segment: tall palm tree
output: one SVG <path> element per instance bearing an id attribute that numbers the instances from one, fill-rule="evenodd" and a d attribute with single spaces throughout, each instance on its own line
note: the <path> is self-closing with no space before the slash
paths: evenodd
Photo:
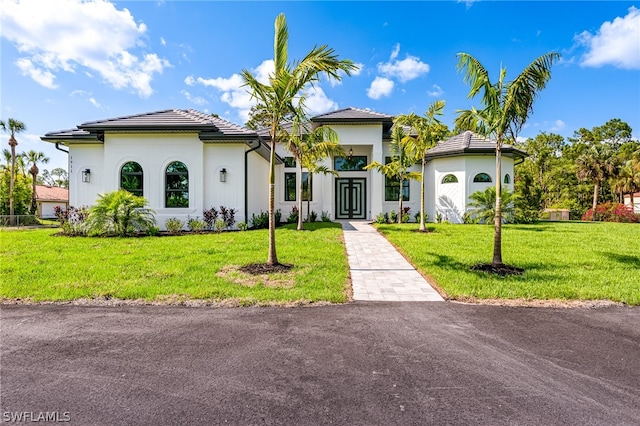
<path id="1" fill-rule="evenodd" d="M 31 149 L 26 156 L 27 160 L 27 164 L 30 165 L 29 172 L 32 177 L 32 193 L 31 210 L 31 214 L 35 214 L 37 205 L 36 200 L 36 190 L 37 176 L 39 172 L 39 168 L 37 166 L 38 163 L 44 164 L 48 163 L 49 159 L 43 152 L 37 152 Z"/>
<path id="2" fill-rule="evenodd" d="M 15 134 L 25 131 L 26 127 L 24 123 L 10 117 L 6 122 L 0 119 L 0 127 L 2 131 L 11 134 L 8 142 L 11 150 L 11 166 L 10 189 L 9 197 L 10 207 L 9 211 L 10 217 L 10 225 L 14 225 L 14 197 L 15 175 L 16 156 L 15 152 L 15 148 L 18 144 L 15 138 Z"/>
<path id="3" fill-rule="evenodd" d="M 501 207 L 501 151 L 504 141 L 509 138 L 514 141 L 533 110 L 533 104 L 540 91 L 545 88 L 551 76 L 551 66 L 561 57 L 559 53 L 551 52 L 537 58 L 530 64 L 512 81 L 505 81 L 506 69 L 501 67 L 499 77 L 496 82 L 491 82 L 488 72 L 477 59 L 467 53 L 458 53 L 458 59 L 457 70 L 465 72 L 464 81 L 472 87 L 467 98 L 472 98 L 482 92 L 482 109 L 461 110 L 456 120 L 456 127 L 471 129 L 484 136 L 493 138 L 496 142 L 496 202 L 494 224 L 494 245 L 492 266 L 499 267 L 503 265 L 502 256 L 501 232 L 502 228 Z"/>
<path id="4" fill-rule="evenodd" d="M 420 220 L 419 231 L 426 231 L 424 216 L 425 200 L 425 191 L 424 178 L 426 163 L 426 155 L 428 150 L 436 145 L 439 141 L 445 137 L 448 131 L 447 127 L 441 123 L 437 117 L 443 115 L 445 101 L 441 100 L 437 100 L 428 107 L 424 118 L 413 113 L 406 115 L 397 116 L 395 120 L 396 126 L 397 124 L 408 126 L 412 129 L 410 133 L 414 133 L 416 137 L 408 137 L 407 142 L 408 149 L 417 157 L 421 159 L 421 170 L 420 177 L 421 187 Z"/>
<path id="5" fill-rule="evenodd" d="M 594 187 L 592 207 L 592 221 L 596 221 L 596 213 L 599 190 L 606 178 L 612 177 L 616 167 L 615 161 L 610 146 L 605 144 L 597 144 L 590 147 L 581 155 L 576 160 L 576 174 L 579 180 L 594 183 Z"/>
<path id="6" fill-rule="evenodd" d="M 408 150 L 407 138 L 401 125 L 396 125 L 393 129 L 390 145 L 391 161 L 386 164 L 381 164 L 375 161 L 364 167 L 366 170 L 375 169 L 390 179 L 396 179 L 399 183 L 398 200 L 399 204 L 398 211 L 398 224 L 402 223 L 403 207 L 403 183 L 407 180 L 421 180 L 421 175 L 417 172 L 413 172 L 409 170 L 416 162 L 418 158 Z"/>
<path id="7" fill-rule="evenodd" d="M 275 21 L 274 50 L 274 72 L 270 74 L 268 84 L 261 83 L 247 70 L 242 70 L 242 77 L 251 94 L 266 110 L 270 118 L 270 138 L 269 205 L 269 248 L 267 264 L 273 266 L 278 264 L 275 239 L 275 164 L 276 146 L 282 140 L 281 133 L 281 120 L 289 114 L 296 114 L 297 110 L 294 103 L 304 88 L 317 82 L 322 74 L 337 80 L 341 80 L 341 71 L 348 75 L 357 68 L 351 60 L 339 60 L 333 49 L 325 45 L 315 47 L 300 61 L 288 62 L 288 30 L 284 14 L 279 14 Z"/>

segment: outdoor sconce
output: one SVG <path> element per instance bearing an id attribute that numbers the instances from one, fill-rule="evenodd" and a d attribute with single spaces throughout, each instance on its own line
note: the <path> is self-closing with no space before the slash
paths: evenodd
<path id="1" fill-rule="evenodd" d="M 222 168 L 220 171 L 220 182 L 226 182 L 227 175 L 227 171 L 226 168 Z"/>
<path id="2" fill-rule="evenodd" d="M 353 155 L 353 150 L 351 147 L 349 151 L 348 159 L 351 160 Z"/>
<path id="3" fill-rule="evenodd" d="M 81 172 L 82 174 L 82 182 L 87 183 L 91 182 L 90 181 L 90 176 L 91 172 L 90 169 L 87 168 Z"/>

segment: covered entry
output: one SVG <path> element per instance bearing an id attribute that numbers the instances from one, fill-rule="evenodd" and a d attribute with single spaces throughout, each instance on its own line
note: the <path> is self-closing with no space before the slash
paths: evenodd
<path id="1" fill-rule="evenodd" d="M 366 219 L 366 178 L 336 178 L 335 183 L 336 210 L 335 219 Z"/>

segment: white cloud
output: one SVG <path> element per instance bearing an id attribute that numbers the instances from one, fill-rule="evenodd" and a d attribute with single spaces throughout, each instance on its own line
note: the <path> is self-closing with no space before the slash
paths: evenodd
<path id="1" fill-rule="evenodd" d="M 308 110 L 311 115 L 315 115 L 323 113 L 328 111 L 338 109 L 338 104 L 334 101 L 328 98 L 324 92 L 322 88 L 316 85 L 307 89 L 305 92 L 306 96 L 304 104 L 308 109 Z"/>
<path id="2" fill-rule="evenodd" d="M 85 74 L 98 73 L 108 84 L 117 89 L 130 88 L 143 98 L 152 95 L 151 81 L 155 73 L 162 73 L 163 69 L 172 66 L 167 60 L 159 58 L 155 53 L 132 53 L 144 47 L 143 38 L 147 29 L 144 23 L 137 23 L 127 8 L 118 10 L 111 2 L 103 0 L 61 0 L 55 1 L 23 0 L 4 0 L 2 4 L 1 25 L 2 36 L 14 43 L 17 49 L 26 56 L 16 62 L 22 71 L 44 87 L 55 88 L 54 78 L 61 71 L 75 73 L 80 67 Z"/>
<path id="3" fill-rule="evenodd" d="M 551 128 L 550 126 L 550 131 L 560 131 L 566 127 L 566 126 L 565 122 L 559 119 L 553 122 Z"/>
<path id="4" fill-rule="evenodd" d="M 364 68 L 365 67 L 364 64 L 360 63 L 354 63 L 354 64 L 356 67 L 356 69 L 351 72 L 351 75 L 354 76 L 359 76 Z"/>
<path id="5" fill-rule="evenodd" d="M 332 79 L 328 79 L 330 85 L 333 87 L 341 85 L 343 81 L 342 79 L 347 78 L 347 76 L 345 72 L 341 70 L 337 71 L 341 77 L 341 80 Z M 356 68 L 355 70 L 351 71 L 351 76 L 359 76 L 364 68 L 364 64 L 360 63 L 354 63 L 354 64 Z"/>
<path id="6" fill-rule="evenodd" d="M 438 97 L 444 94 L 445 93 L 443 89 L 439 86 L 435 84 L 433 84 L 432 89 L 434 90 L 428 91 L 428 95 L 434 97 Z"/>
<path id="7" fill-rule="evenodd" d="M 467 10 L 469 10 L 475 2 L 480 1 L 478 0 L 457 0 L 457 3 L 465 3 L 466 9 Z"/>
<path id="8" fill-rule="evenodd" d="M 102 106 L 95 98 L 91 97 L 90 96 L 89 101 L 90 103 L 97 108 L 101 108 Z"/>
<path id="9" fill-rule="evenodd" d="M 27 58 L 19 58 L 15 63 L 21 71 L 23 75 L 31 77 L 36 82 L 44 87 L 51 89 L 56 89 L 58 86 L 54 81 L 56 77 L 50 71 L 36 68 L 31 60 Z"/>
<path id="10" fill-rule="evenodd" d="M 204 98 L 198 96 L 194 96 L 189 92 L 183 89 L 180 93 L 184 95 L 187 100 L 197 105 L 204 105 L 208 103 Z"/>
<path id="11" fill-rule="evenodd" d="M 394 82 L 387 78 L 377 76 L 373 81 L 370 86 L 367 90 L 367 96 L 372 99 L 378 99 L 384 96 L 389 96 L 392 91 L 394 86 Z"/>
<path id="12" fill-rule="evenodd" d="M 640 10 L 632 6 L 628 10 L 628 14 L 623 18 L 617 17 L 611 22 L 605 21 L 595 35 L 585 31 L 575 37 L 576 41 L 580 44 L 586 46 L 588 50 L 581 59 L 581 66 L 598 67 L 609 64 L 624 69 L 640 69 Z"/>
<path id="13" fill-rule="evenodd" d="M 195 84 L 195 80 L 193 76 L 188 76 L 184 79 L 184 83 L 188 85 L 189 86 L 193 86 Z"/>
<path id="14" fill-rule="evenodd" d="M 162 37 L 160 37 L 160 42 L 162 46 L 165 46 L 166 44 L 166 40 Z"/>
<path id="15" fill-rule="evenodd" d="M 389 62 L 383 63 L 379 63 L 377 67 L 379 72 L 386 77 L 391 78 L 396 78 L 403 83 L 414 79 L 429 72 L 430 68 L 428 64 L 420 61 L 420 58 L 414 56 L 408 55 L 402 60 L 397 59 L 400 49 L 400 45 L 396 44 L 390 56 Z"/>

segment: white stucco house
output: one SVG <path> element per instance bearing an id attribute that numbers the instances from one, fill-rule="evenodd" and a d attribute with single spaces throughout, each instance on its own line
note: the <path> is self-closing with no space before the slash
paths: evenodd
<path id="1" fill-rule="evenodd" d="M 249 221 L 252 215 L 268 209 L 268 178 L 269 136 L 267 131 L 253 131 L 231 123 L 218 117 L 193 110 L 173 109 L 83 123 L 73 129 L 47 133 L 41 139 L 69 152 L 69 202 L 71 206 L 92 205 L 100 194 L 123 187 L 147 199 L 161 227 L 169 217 L 201 217 L 204 209 L 223 205 L 237 210 L 236 221 Z M 311 209 L 320 215 L 324 210 L 333 219 L 372 219 L 379 213 L 397 209 L 398 194 L 402 191 L 405 206 L 410 207 L 412 216 L 419 211 L 420 183 L 416 181 L 406 182 L 402 188 L 376 171 L 363 170 L 364 166 L 373 161 L 384 163 L 390 155 L 389 146 L 393 116 L 362 109 L 347 108 L 312 117 L 313 126 L 327 125 L 337 132 L 340 144 L 349 157 L 326 159 L 326 165 L 340 175 L 314 175 L 311 180 Z M 432 221 L 438 213 L 453 223 L 461 222 L 470 194 L 491 185 L 495 178 L 495 144 L 468 131 L 440 143 L 430 150 L 425 182 L 426 196 L 426 210 Z M 279 145 L 276 160 L 276 206 L 285 218 L 296 204 L 297 182 L 309 180 L 306 172 L 299 173 L 290 155 Z M 522 150 L 506 145 L 503 148 L 502 181 L 513 190 L 514 164 L 527 156 Z M 306 201 L 303 212 L 306 216 Z"/>

